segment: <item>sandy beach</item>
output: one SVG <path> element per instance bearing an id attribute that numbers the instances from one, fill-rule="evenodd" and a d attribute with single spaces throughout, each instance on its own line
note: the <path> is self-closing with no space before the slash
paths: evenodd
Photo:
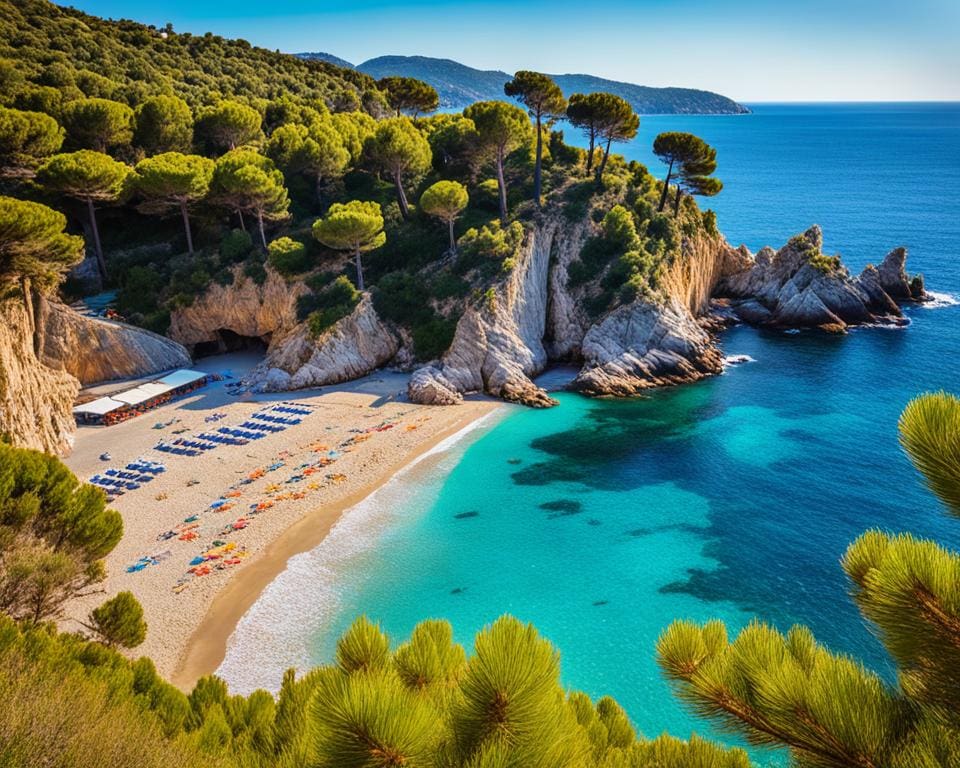
<path id="1" fill-rule="evenodd" d="M 142 604 L 149 629 L 146 641 L 131 654 L 151 656 L 161 674 L 185 689 L 218 667 L 236 623 L 293 555 L 315 548 L 347 509 L 364 499 L 411 461 L 500 405 L 489 399 L 469 400 L 455 407 L 418 406 L 405 401 L 406 375 L 385 372 L 344 385 L 280 394 L 234 393 L 232 386 L 257 360 L 254 355 L 240 353 L 199 360 L 192 368 L 230 376 L 156 410 L 112 427 L 81 427 L 73 452 L 65 462 L 82 480 L 140 459 L 162 463 L 166 470 L 115 499 L 110 505 L 124 516 L 124 537 L 106 560 L 108 579 L 67 605 L 61 624 L 64 630 L 76 630 L 92 608 L 121 591 L 130 590 Z M 221 445 L 191 457 L 156 451 L 158 442 L 194 441 L 199 433 L 239 427 L 254 413 L 266 413 L 298 424 L 275 423 L 283 430 L 241 445 Z M 112 383 L 87 394 L 103 395 L 126 387 Z M 278 406 L 307 413 L 273 410 Z"/>

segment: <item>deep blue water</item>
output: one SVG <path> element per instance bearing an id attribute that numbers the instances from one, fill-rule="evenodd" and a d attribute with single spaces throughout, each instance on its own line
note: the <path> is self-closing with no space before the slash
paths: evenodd
<path id="1" fill-rule="evenodd" d="M 903 330 L 861 329 L 841 337 L 813 333 L 787 334 L 737 327 L 722 335 L 723 350 L 756 359 L 713 379 L 630 401 L 594 401 L 562 394 L 560 407 L 549 411 L 515 409 L 445 454 L 428 459 L 374 497 L 317 551 L 297 559 L 240 625 L 223 672 L 241 687 L 268 682 L 284 664 L 329 661 L 336 637 L 356 614 L 367 613 L 399 640 L 423 617 L 449 617 L 459 639 L 467 644 L 477 629 L 506 611 L 533 622 L 561 649 L 564 683 L 597 696 L 610 693 L 624 705 L 645 734 L 710 732 L 672 698 L 653 660 L 655 638 L 673 618 L 724 619 L 733 633 L 756 615 L 784 629 L 799 621 L 832 649 L 855 654 L 886 675 L 890 665 L 850 600 L 838 561 L 849 542 L 869 527 L 912 532 L 960 547 L 960 524 L 948 520 L 897 447 L 896 417 L 912 395 L 930 389 L 960 390 L 960 305 L 910 309 L 911 326 Z M 660 130 L 691 130 L 717 146 L 725 191 L 711 202 L 730 241 L 776 245 L 815 222 L 823 225 L 827 250 L 840 251 L 853 270 L 880 259 L 893 245 L 908 245 L 911 270 L 925 272 L 929 289 L 960 295 L 960 108 L 956 105 L 760 105 L 747 117 L 644 117 L 641 136 L 625 152 L 659 170 L 647 147 Z M 238 660 L 269 645 L 274 650 L 266 678 L 242 679 Z M 298 594 L 299 611 L 290 611 L 290 594 Z"/>

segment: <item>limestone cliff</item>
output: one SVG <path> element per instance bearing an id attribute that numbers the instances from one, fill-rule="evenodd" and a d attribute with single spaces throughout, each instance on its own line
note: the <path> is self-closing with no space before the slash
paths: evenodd
<path id="1" fill-rule="evenodd" d="M 695 320 L 707 307 L 714 287 L 719 279 L 742 268 L 749 256 L 744 249 L 734 250 L 719 236 L 698 235 L 683 242 L 682 253 L 664 275 L 662 300 L 641 299 L 616 308 L 594 322 L 584 311 L 582 291 L 572 292 L 568 287 L 568 269 L 594 230 L 588 220 L 571 225 L 559 217 L 546 217 L 529 231 L 511 276 L 496 288 L 493 301 L 468 308 L 458 325 L 454 340 L 438 367 L 420 371 L 409 389 L 410 398 L 420 402 L 455 402 L 454 394 L 478 391 L 539 407 L 556 402 L 532 383 L 531 378 L 542 371 L 549 360 L 566 360 L 584 365 L 573 387 L 594 395 L 628 395 L 650 386 L 691 381 L 721 370 L 722 359 L 710 336 Z"/>
<path id="2" fill-rule="evenodd" d="M 265 360 L 247 379 L 248 383 L 264 391 L 282 391 L 334 384 L 361 377 L 386 364 L 395 356 L 400 346 L 397 336 L 384 324 L 375 311 L 369 294 L 365 294 L 352 313 L 340 320 L 318 338 L 312 337 L 307 323 L 301 323 L 282 336 L 273 338 Z"/>
<path id="3" fill-rule="evenodd" d="M 191 359 L 186 349 L 174 341 L 137 327 L 81 315 L 60 303 L 41 299 L 39 316 L 41 328 L 41 360 L 47 367 L 71 374 L 83 385 L 118 379 L 135 378 L 170 369 L 189 366 Z"/>
<path id="4" fill-rule="evenodd" d="M 297 299 L 309 290 L 302 282 L 289 282 L 268 266 L 266 280 L 261 286 L 237 270 L 233 283 L 226 286 L 214 283 L 189 306 L 177 309 L 171 316 L 170 337 L 188 347 L 203 343 L 219 343 L 224 329 L 242 337 L 258 338 L 269 344 L 274 334 L 282 335 L 297 326 Z"/>
<path id="5" fill-rule="evenodd" d="M 34 348 L 34 330 L 33 319 L 19 298 L 0 299 L 0 436 L 16 445 L 61 454 L 68 452 L 72 446 L 75 427 L 72 408 L 80 383 L 70 374 L 47 367 L 37 358 Z"/>

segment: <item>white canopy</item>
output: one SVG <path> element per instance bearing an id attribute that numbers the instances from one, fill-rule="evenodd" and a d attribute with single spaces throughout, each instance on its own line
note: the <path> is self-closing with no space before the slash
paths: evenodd
<path id="1" fill-rule="evenodd" d="M 140 386 L 122 393 L 113 395 L 113 399 L 131 405 L 136 405 L 147 401 L 156 396 L 156 392 L 151 390 L 146 386 Z"/>
<path id="2" fill-rule="evenodd" d="M 181 369 L 170 374 L 158 380 L 156 383 L 167 385 L 171 388 L 177 388 L 200 380 L 205 378 L 207 374 L 201 372 L 185 369 Z"/>
<path id="3" fill-rule="evenodd" d="M 73 413 L 96 415 L 104 415 L 115 410 L 126 406 L 126 403 L 114 399 L 109 397 L 105 397 L 74 407 Z"/>

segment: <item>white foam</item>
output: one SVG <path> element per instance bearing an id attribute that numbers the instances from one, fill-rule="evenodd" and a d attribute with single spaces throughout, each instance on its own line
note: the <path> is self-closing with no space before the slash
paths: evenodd
<path id="1" fill-rule="evenodd" d="M 735 354 L 726 356 L 723 361 L 725 366 L 734 366 L 742 364 L 756 362 L 756 360 L 749 355 L 743 354 Z"/>
<path id="2" fill-rule="evenodd" d="M 927 291 L 928 296 L 930 296 L 932 300 L 916 305 L 920 308 L 927 309 L 935 309 L 952 306 L 960 305 L 960 297 L 947 293 L 941 292 Z"/>
<path id="3" fill-rule="evenodd" d="M 342 579 L 351 562 L 371 551 L 388 529 L 415 510 L 427 510 L 430 503 L 410 503 L 413 499 L 437 493 L 445 476 L 455 467 L 469 444 L 464 438 L 482 428 L 491 427 L 506 409 L 496 409 L 426 451 L 364 500 L 344 512 L 325 538 L 314 550 L 291 557 L 284 571 L 275 578 L 240 621 L 228 641 L 226 655 L 216 673 L 228 683 L 232 693 L 245 695 L 261 687 L 275 693 L 279 689 L 284 671 L 292 666 L 302 673 L 312 666 L 310 655 L 312 641 L 337 614 L 344 585 Z M 410 476 L 411 470 L 430 456 L 444 454 L 426 482 Z"/>

